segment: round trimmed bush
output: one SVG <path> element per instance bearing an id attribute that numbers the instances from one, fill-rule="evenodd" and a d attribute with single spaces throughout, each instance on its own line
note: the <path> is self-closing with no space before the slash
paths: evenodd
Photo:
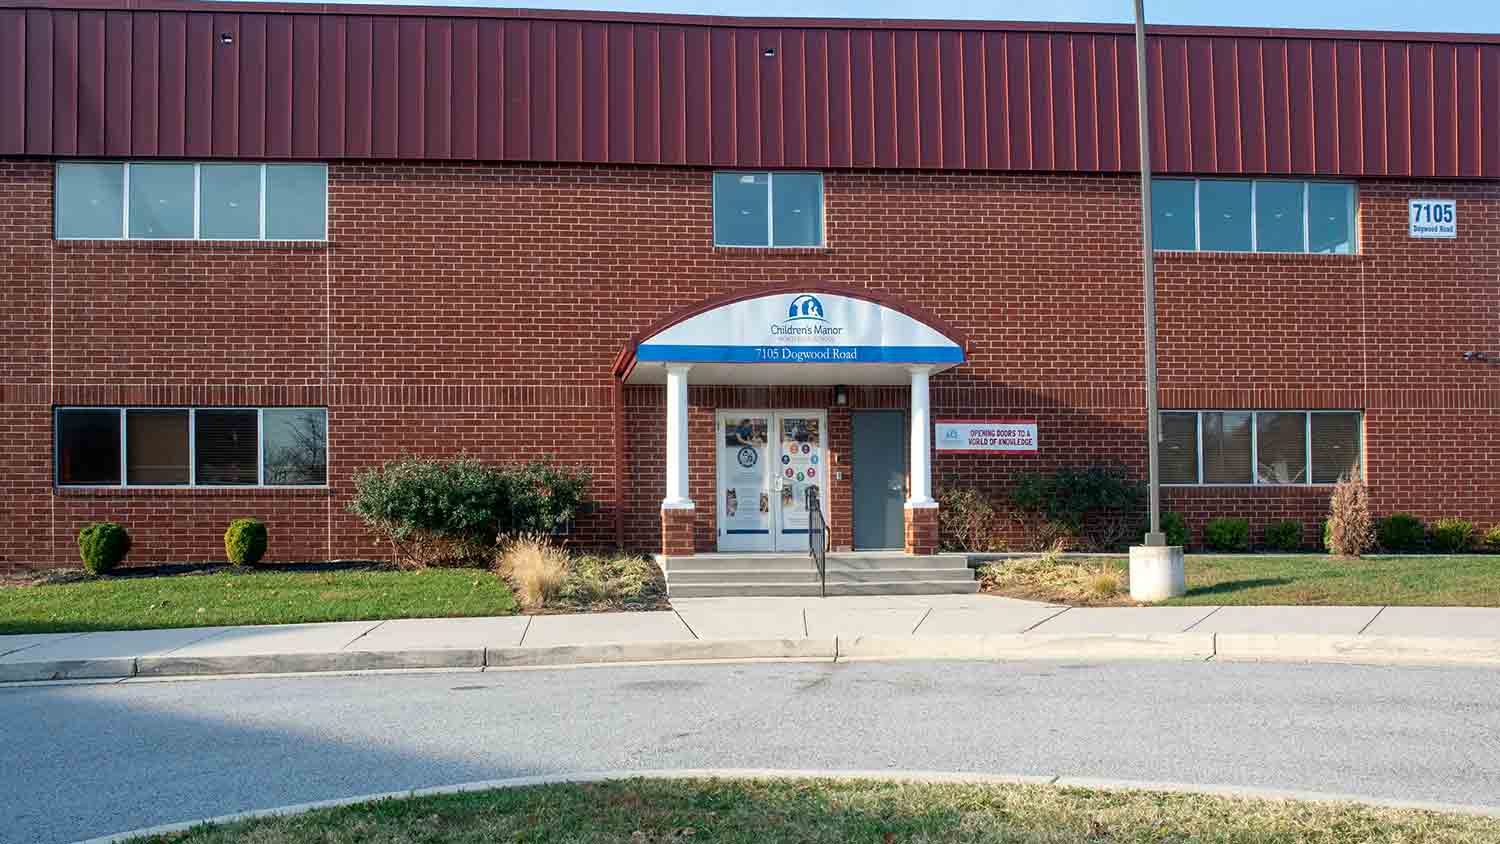
<path id="1" fill-rule="evenodd" d="M 1295 520 L 1285 520 L 1272 523 L 1265 528 L 1263 536 L 1264 544 L 1271 549 L 1287 552 L 1293 552 L 1299 550 L 1302 544 L 1303 525 Z"/>
<path id="2" fill-rule="evenodd" d="M 224 536 L 224 545 L 227 558 L 234 565 L 248 565 L 256 563 L 262 558 L 267 548 L 268 540 L 268 531 L 264 523 L 255 518 L 241 518 L 231 522 Z"/>
<path id="3" fill-rule="evenodd" d="M 1185 519 L 1180 513 L 1172 512 L 1161 513 L 1161 528 L 1165 536 L 1168 546 L 1185 546 L 1189 544 L 1190 535 Z"/>
<path id="4" fill-rule="evenodd" d="M 1209 548 L 1216 551 L 1226 552 L 1245 551 L 1249 545 L 1249 524 L 1247 519 L 1239 518 L 1217 518 L 1209 521 L 1204 527 L 1204 541 Z"/>
<path id="5" fill-rule="evenodd" d="M 1378 544 L 1385 550 L 1398 552 L 1423 550 L 1426 543 L 1426 529 L 1422 521 L 1415 516 L 1407 513 L 1397 513 L 1380 520 L 1377 529 Z"/>
<path id="6" fill-rule="evenodd" d="M 1477 538 L 1477 530 L 1472 522 L 1457 518 L 1446 518 L 1438 520 L 1433 526 L 1431 541 L 1435 550 L 1444 553 L 1461 553 L 1468 550 L 1474 545 Z"/>
<path id="7" fill-rule="evenodd" d="M 77 539 L 81 558 L 85 567 L 91 574 L 98 575 L 106 574 L 116 568 L 124 559 L 131 547 L 131 540 L 128 532 L 123 525 L 113 522 L 95 522 L 87 525 L 80 530 Z"/>

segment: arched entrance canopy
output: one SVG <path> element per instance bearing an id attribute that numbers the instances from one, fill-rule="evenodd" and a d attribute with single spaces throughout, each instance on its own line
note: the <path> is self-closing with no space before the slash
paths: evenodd
<path id="1" fill-rule="evenodd" d="M 912 366 L 926 366 L 933 373 L 964 363 L 967 343 L 961 332 L 924 310 L 877 292 L 838 285 L 818 284 L 766 287 L 709 300 L 654 324 L 626 346 L 617 362 L 616 373 L 629 383 L 665 383 L 668 364 L 693 364 L 694 382 L 711 384 L 800 385 L 859 384 L 907 384 Z"/>

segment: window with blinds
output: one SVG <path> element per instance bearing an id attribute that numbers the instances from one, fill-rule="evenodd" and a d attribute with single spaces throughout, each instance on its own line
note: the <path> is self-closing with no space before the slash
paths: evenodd
<path id="1" fill-rule="evenodd" d="M 323 408 L 81 408 L 58 408 L 55 413 L 55 480 L 60 486 L 204 486 L 321 486 L 327 483 L 327 410 Z"/>
<path id="2" fill-rule="evenodd" d="M 1335 483 L 1342 477 L 1362 477 L 1362 414 L 1357 411 L 1274 411 L 1175 411 L 1162 413 L 1159 466 L 1162 483 L 1176 485 L 1302 485 Z"/>

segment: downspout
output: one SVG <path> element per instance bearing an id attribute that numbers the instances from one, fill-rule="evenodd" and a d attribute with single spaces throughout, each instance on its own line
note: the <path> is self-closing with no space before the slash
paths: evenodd
<path id="1" fill-rule="evenodd" d="M 614 432 L 614 472 L 615 544 L 617 550 L 623 550 L 625 545 L 624 520 L 625 501 L 626 451 L 624 402 L 624 383 L 634 366 L 638 338 L 632 335 L 617 356 L 611 370 L 612 376 L 611 383 Z"/>

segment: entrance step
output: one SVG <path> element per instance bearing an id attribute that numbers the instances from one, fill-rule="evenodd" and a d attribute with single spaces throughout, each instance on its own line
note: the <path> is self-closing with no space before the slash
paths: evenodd
<path id="1" fill-rule="evenodd" d="M 669 580 L 674 589 L 679 585 L 693 585 L 731 583 L 783 584 L 818 583 L 818 574 L 809 560 L 802 571 L 786 569 L 696 569 L 674 570 L 670 572 Z"/>
<path id="2" fill-rule="evenodd" d="M 669 594 L 670 598 L 745 597 L 818 597 L 821 589 L 815 578 L 812 583 L 741 583 L 731 582 L 708 584 L 669 584 Z"/>
<path id="3" fill-rule="evenodd" d="M 828 582 L 826 595 L 830 597 L 841 596 L 935 595 L 940 594 L 974 594 L 978 592 L 979 583 L 971 578 L 967 582 L 954 580 L 920 580 L 843 583 Z"/>
<path id="4" fill-rule="evenodd" d="M 670 597 L 752 597 L 756 596 L 815 597 L 822 593 L 816 568 L 808 555 L 798 553 L 776 554 L 728 554 L 721 553 L 658 558 L 665 573 Z M 889 595 L 972 594 L 979 589 L 964 554 L 908 555 L 897 552 L 829 553 L 826 559 L 826 595 Z"/>
<path id="5" fill-rule="evenodd" d="M 966 569 L 937 569 L 925 568 L 903 569 L 851 569 L 835 568 L 830 565 L 827 570 L 827 582 L 831 585 L 835 583 L 924 582 L 953 581 L 975 583 L 973 571 Z"/>

